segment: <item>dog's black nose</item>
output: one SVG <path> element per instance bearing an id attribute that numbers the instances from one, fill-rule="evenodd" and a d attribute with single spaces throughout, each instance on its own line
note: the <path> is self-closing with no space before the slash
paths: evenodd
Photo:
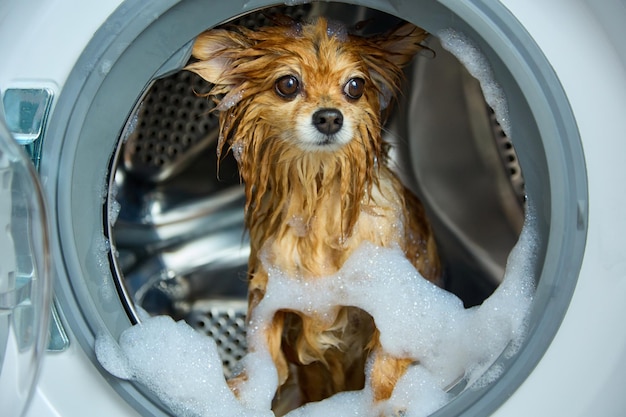
<path id="1" fill-rule="evenodd" d="M 337 109 L 329 108 L 325 108 L 317 111 L 313 114 L 312 118 L 312 122 L 315 127 L 322 133 L 328 135 L 334 134 L 338 132 L 342 127 L 343 123 L 343 116 L 341 112 Z"/>

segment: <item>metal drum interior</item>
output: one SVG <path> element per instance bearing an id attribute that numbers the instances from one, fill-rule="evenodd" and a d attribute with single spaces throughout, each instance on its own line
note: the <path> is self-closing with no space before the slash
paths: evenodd
<path id="1" fill-rule="evenodd" d="M 137 323 L 144 311 L 151 315 L 164 314 L 187 321 L 192 327 L 214 338 L 220 350 L 226 376 L 245 353 L 246 273 L 249 250 L 243 222 L 244 195 L 234 159 L 231 154 L 221 161 L 218 172 L 216 151 L 218 128 L 212 102 L 201 94 L 211 87 L 192 73 L 176 71 L 153 81 L 133 110 L 120 137 L 111 165 L 107 206 L 107 225 L 113 256 L 114 277 L 127 310 Z M 385 139 L 394 145 L 391 162 L 403 180 L 425 203 L 434 227 L 446 269 L 446 288 L 455 293 L 469 306 L 478 304 L 491 294 L 502 278 L 507 256 L 517 240 L 523 222 L 525 198 L 524 180 L 514 147 L 496 121 L 493 112 L 485 102 L 479 84 L 455 57 L 443 49 L 433 36 L 428 42 L 429 52 L 417 57 L 406 73 L 406 84 L 385 130 Z M 385 31 L 400 20 L 369 8 L 329 3 L 314 3 L 298 6 L 274 8 L 248 14 L 237 19 L 236 23 L 254 27 L 269 23 L 266 14 L 281 13 L 304 19 L 321 14 L 337 20 L 350 16 L 346 24 L 373 19 L 367 30 L 373 32 Z"/>

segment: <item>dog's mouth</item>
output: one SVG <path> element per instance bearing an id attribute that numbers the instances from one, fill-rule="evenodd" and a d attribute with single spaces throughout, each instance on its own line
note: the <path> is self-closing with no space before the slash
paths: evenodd
<path id="1" fill-rule="evenodd" d="M 335 141 L 334 135 L 327 135 L 322 141 L 318 143 L 318 145 L 324 147 L 330 145 L 331 145 L 336 142 Z"/>
<path id="2" fill-rule="evenodd" d="M 303 142 L 301 145 L 302 150 L 306 152 L 311 152 L 323 154 L 328 153 L 334 153 L 340 151 L 348 143 L 343 138 L 335 134 L 331 135 L 320 136 L 313 141 L 308 140 Z"/>
<path id="3" fill-rule="evenodd" d="M 339 148 L 343 145 L 341 138 L 334 134 L 328 134 L 318 139 L 318 140 L 314 145 L 318 147 L 320 151 L 324 151 L 335 150 Z"/>
<path id="4" fill-rule="evenodd" d="M 310 116 L 305 116 L 296 123 L 295 135 L 299 145 L 305 151 L 318 151 L 325 152 L 338 150 L 351 141 L 355 140 L 352 120 L 344 115 L 339 109 L 333 109 L 323 108 L 316 111 Z"/>

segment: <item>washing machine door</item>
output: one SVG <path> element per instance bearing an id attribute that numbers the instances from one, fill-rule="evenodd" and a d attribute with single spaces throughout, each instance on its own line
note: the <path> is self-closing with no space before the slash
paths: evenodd
<path id="1" fill-rule="evenodd" d="M 33 166 L 26 155 L 7 130 L 2 113 L 0 113 L 0 390 L 0 403 L 2 407 L 2 415 L 11 417 L 23 415 L 31 396 L 46 345 L 51 292 L 49 268 L 49 243 L 43 195 Z"/>

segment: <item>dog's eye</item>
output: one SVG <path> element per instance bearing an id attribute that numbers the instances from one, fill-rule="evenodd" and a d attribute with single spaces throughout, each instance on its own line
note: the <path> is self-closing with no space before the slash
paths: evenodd
<path id="1" fill-rule="evenodd" d="M 284 98 L 289 99 L 293 99 L 300 91 L 300 84 L 298 80 L 295 76 L 291 75 L 281 76 L 276 82 L 275 85 L 275 89 L 278 95 Z"/>
<path id="2" fill-rule="evenodd" d="M 355 100 L 359 98 L 363 95 L 364 91 L 365 81 L 361 78 L 352 78 L 345 84 L 344 89 L 344 94 L 351 99 Z"/>

